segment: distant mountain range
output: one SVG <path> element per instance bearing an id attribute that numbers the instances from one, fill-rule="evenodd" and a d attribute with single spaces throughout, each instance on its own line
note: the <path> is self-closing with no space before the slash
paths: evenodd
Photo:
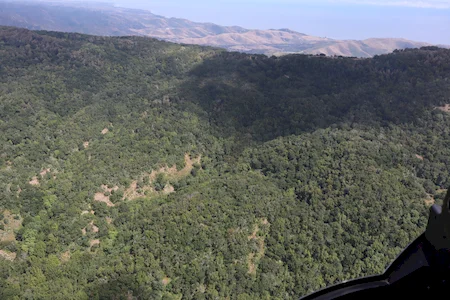
<path id="1" fill-rule="evenodd" d="M 287 53 L 298 53 L 336 55 L 343 56 L 370 57 L 374 55 L 389 53 L 396 49 L 415 48 L 431 45 L 426 43 L 396 38 L 381 38 L 362 40 L 338 40 L 322 37 L 312 36 L 286 29 L 251 30 L 236 26 L 221 26 L 211 23 L 200 23 L 178 18 L 168 18 L 156 15 L 148 11 L 115 7 L 108 4 L 84 4 L 72 2 L 22 2 L 0 1 L 0 25 L 21 27 L 36 30 L 49 30 L 111 36 L 135 35 L 146 36 L 179 43 L 205 45 L 219 47 L 232 51 L 237 51 L 249 53 L 260 53 L 268 55 L 279 55 Z"/>

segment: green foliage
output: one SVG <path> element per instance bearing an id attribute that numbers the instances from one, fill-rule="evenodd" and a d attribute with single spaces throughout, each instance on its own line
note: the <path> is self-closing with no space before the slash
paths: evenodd
<path id="1" fill-rule="evenodd" d="M 109 38 L 54 32 L 34 32 L 0 26 L 0 140 L 3 148 L 0 157 L 0 206 L 22 219 L 2 218 L 3 230 L 23 219 L 22 227 L 13 229 L 17 241 L 1 245 L 2 249 L 18 254 L 13 262 L 0 259 L 0 299 L 125 299 L 132 297 L 143 299 L 280 299 L 295 298 L 339 281 L 379 273 L 425 228 L 427 219 L 426 199 L 442 200 L 442 190 L 450 185 L 450 115 L 434 107 L 448 104 L 450 51 L 432 48 L 408 50 L 367 60 L 302 56 L 276 58 L 225 52 L 208 48 L 172 44 L 138 37 Z M 175 165 L 186 173 L 176 178 L 159 172 L 155 179 L 148 176 L 154 170 Z M 136 192 L 148 188 L 150 181 L 157 193 L 139 194 L 140 198 L 128 201 L 136 183 Z M 201 161 L 184 171 L 186 152 L 193 158 L 201 156 Z M 163 190 L 173 184 L 175 192 Z"/>
<path id="2" fill-rule="evenodd" d="M 156 177 L 154 183 L 154 187 L 156 191 L 160 191 L 164 189 L 164 188 L 168 182 L 167 177 L 164 173 L 159 173 Z"/>

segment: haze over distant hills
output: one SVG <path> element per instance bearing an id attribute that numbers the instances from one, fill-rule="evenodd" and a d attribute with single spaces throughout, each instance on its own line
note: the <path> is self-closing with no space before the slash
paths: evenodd
<path id="1" fill-rule="evenodd" d="M 251 53 L 262 53 L 267 55 L 289 53 L 301 53 L 367 57 L 391 52 L 396 49 L 414 48 L 431 45 L 426 43 L 396 38 L 381 38 L 361 40 L 337 40 L 329 38 L 312 36 L 286 29 L 252 30 L 236 26 L 221 26 L 211 23 L 199 23 L 177 18 L 168 18 L 156 15 L 148 11 L 115 7 L 107 4 L 94 4 L 35 2 L 18 2 L 0 1 L 0 25 L 14 26 L 40 30 L 50 30 L 112 36 L 134 35 L 147 36 L 178 43 L 206 45 L 220 47 L 232 51 L 237 51 Z"/>

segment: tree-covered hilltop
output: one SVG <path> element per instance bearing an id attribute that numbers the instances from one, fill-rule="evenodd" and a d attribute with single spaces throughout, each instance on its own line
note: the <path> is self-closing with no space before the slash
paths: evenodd
<path id="1" fill-rule="evenodd" d="M 313 56 L 288 56 L 280 58 L 225 52 L 217 49 L 173 44 L 145 38 L 131 37 L 110 38 L 55 32 L 36 32 L 0 26 L 0 267 L 0 299 L 291 299 L 343 280 L 378 273 L 426 227 L 428 205 L 441 199 L 444 188 L 450 186 L 450 139 L 449 92 L 450 50 L 427 48 L 403 51 L 367 60 Z"/>

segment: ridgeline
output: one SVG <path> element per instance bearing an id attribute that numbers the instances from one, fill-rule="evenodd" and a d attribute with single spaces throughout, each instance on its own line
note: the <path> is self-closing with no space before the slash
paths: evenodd
<path id="1" fill-rule="evenodd" d="M 206 47 L 181 45 L 140 37 L 101 37 L 0 27 L 0 211 L 0 299 L 199 299 L 292 299 L 340 281 L 382 272 L 401 250 L 424 230 L 427 220 L 427 206 L 443 198 L 443 189 L 450 185 L 450 118 L 446 104 L 450 104 L 450 50 L 431 47 L 401 51 L 368 59 L 340 58 L 300 55 L 273 57 L 235 53 Z"/>

